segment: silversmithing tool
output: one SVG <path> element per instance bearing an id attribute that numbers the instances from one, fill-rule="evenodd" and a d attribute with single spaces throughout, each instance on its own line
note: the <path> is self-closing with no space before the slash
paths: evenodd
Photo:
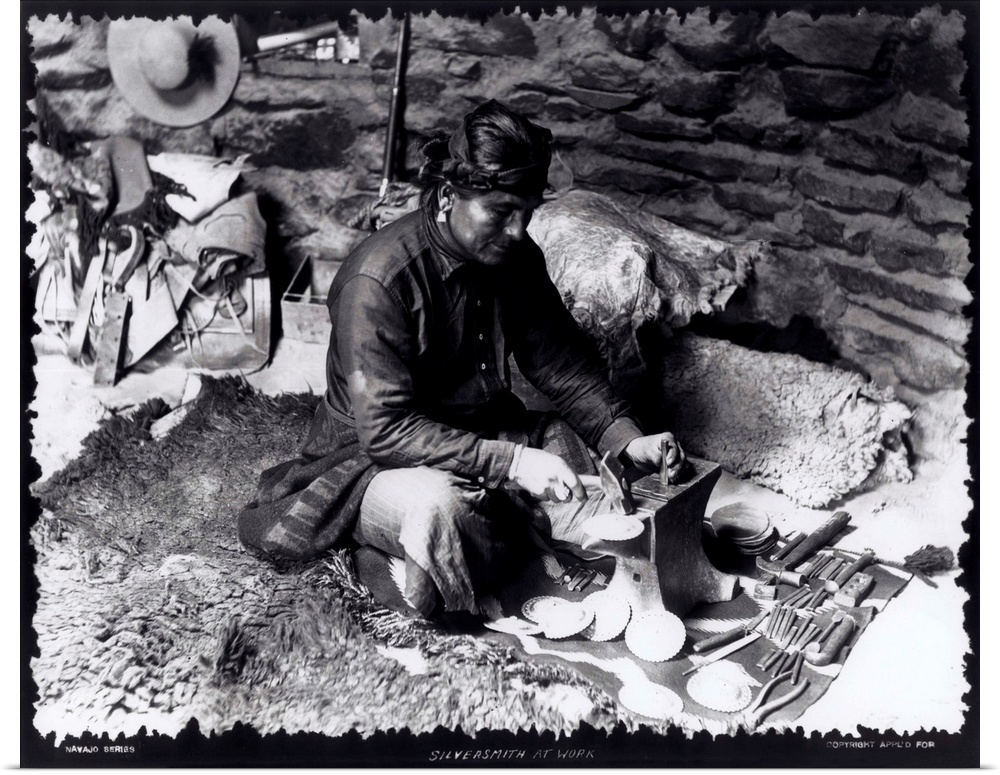
<path id="1" fill-rule="evenodd" d="M 769 637 L 781 606 L 774 606 L 771 610 L 766 621 L 764 623 L 762 630 L 765 634 L 765 636 Z"/>
<path id="2" fill-rule="evenodd" d="M 875 581 L 873 576 L 864 572 L 860 572 L 853 575 L 851 579 L 834 596 L 834 602 L 845 607 L 856 607 L 874 585 Z"/>
<path id="3" fill-rule="evenodd" d="M 565 583 L 566 588 L 572 591 L 575 587 L 575 585 L 586 571 L 586 569 L 581 566 L 577 566 L 568 574 L 569 578 Z"/>
<path id="4" fill-rule="evenodd" d="M 784 570 L 771 576 L 774 580 L 776 584 L 779 583 L 787 584 L 796 587 L 801 587 L 803 584 L 805 579 L 802 573 L 790 570 Z"/>
<path id="5" fill-rule="evenodd" d="M 784 622 L 781 630 L 777 638 L 778 642 L 783 642 L 789 633 L 796 624 L 796 618 L 794 609 L 790 610 Z"/>
<path id="6" fill-rule="evenodd" d="M 574 565 L 569 568 L 565 571 L 561 577 L 558 582 L 561 586 L 569 583 L 572 579 L 576 572 L 580 569 L 581 565 Z"/>
<path id="7" fill-rule="evenodd" d="M 754 587 L 753 598 L 760 600 L 774 600 L 777 596 L 777 579 L 772 576 L 762 581 L 756 583 Z"/>
<path id="8" fill-rule="evenodd" d="M 789 614 L 789 608 L 782 607 L 777 616 L 774 625 L 768 634 L 769 639 L 776 644 L 779 639 L 785 622 Z"/>
<path id="9" fill-rule="evenodd" d="M 785 557 L 794 549 L 806 538 L 806 534 L 798 532 L 795 538 L 791 539 L 780 549 L 772 557 L 773 560 L 779 560 Z"/>
<path id="10" fill-rule="evenodd" d="M 686 460 L 678 469 L 676 474 L 671 475 L 670 470 L 666 463 L 668 451 L 671 449 L 671 444 L 667 438 L 661 439 L 661 456 L 660 483 L 664 487 L 683 481 L 689 472 L 689 465 Z"/>
<path id="11" fill-rule="evenodd" d="M 803 607 L 810 609 L 814 609 L 827 594 L 823 588 L 818 588 L 809 598 L 809 599 Z"/>
<path id="12" fill-rule="evenodd" d="M 805 579 L 810 578 L 812 571 L 823 558 L 823 555 L 819 555 L 806 562 L 807 563 L 799 570 Z"/>
<path id="13" fill-rule="evenodd" d="M 809 686 L 809 681 L 804 681 L 786 694 L 770 703 L 763 704 L 765 699 L 774 687 L 793 676 L 791 672 L 780 673 L 780 674 L 764 685 L 755 701 L 743 712 L 743 721 L 751 729 L 756 729 L 764 719 L 772 712 L 790 703 L 802 695 Z"/>
<path id="14" fill-rule="evenodd" d="M 792 669 L 792 676 L 791 681 L 792 685 L 797 685 L 799 680 L 804 660 L 804 656 L 803 652 L 799 651 L 796 654 Z"/>
<path id="15" fill-rule="evenodd" d="M 830 556 L 820 556 L 814 564 L 810 568 L 807 575 L 808 578 L 818 578 L 825 568 L 832 562 L 833 558 Z"/>
<path id="16" fill-rule="evenodd" d="M 784 637 L 795 618 L 795 609 L 792 607 L 787 608 L 784 616 L 779 628 L 775 631 L 775 641 L 782 641 Z"/>
<path id="17" fill-rule="evenodd" d="M 816 643 L 812 643 L 804 652 L 806 661 L 813 665 L 824 666 L 834 661 L 842 646 L 850 639 L 856 626 L 854 618 L 846 615 L 836 626 L 821 647 Z"/>
<path id="18" fill-rule="evenodd" d="M 757 632 L 752 632 L 739 640 L 721 648 L 702 658 L 681 674 L 687 675 L 707 665 L 717 661 L 738 651 L 761 637 L 761 633 Z"/>
<path id="19" fill-rule="evenodd" d="M 780 627 L 775 634 L 775 640 L 779 642 L 783 641 L 789 630 L 795 621 L 796 615 L 796 609 L 790 606 L 787 610 Z"/>
<path id="20" fill-rule="evenodd" d="M 803 586 L 798 588 L 794 594 L 787 597 L 782 601 L 788 608 L 795 608 L 799 603 L 807 598 L 812 590 L 807 586 Z"/>
<path id="21" fill-rule="evenodd" d="M 802 648 L 812 637 L 818 631 L 818 627 L 813 623 L 809 622 L 801 631 L 796 639 L 792 642 L 791 646 L 794 648 Z"/>
<path id="22" fill-rule="evenodd" d="M 778 629 L 787 609 L 783 604 L 774 609 L 774 615 L 766 631 L 766 635 L 769 639 L 773 639 L 775 633 Z"/>
<path id="23" fill-rule="evenodd" d="M 781 602 L 783 606 L 792 606 L 800 600 L 805 598 L 810 594 L 811 590 L 808 586 L 803 586 L 787 596 Z"/>
<path id="24" fill-rule="evenodd" d="M 771 654 L 765 659 L 761 667 L 765 672 L 769 671 L 774 664 L 783 656 L 784 652 L 780 648 L 775 648 Z"/>
<path id="25" fill-rule="evenodd" d="M 585 587 L 591 583 L 596 576 L 596 571 L 587 569 L 583 569 L 579 575 L 578 575 L 569 583 L 568 588 L 571 591 L 582 591 Z"/>
<path id="26" fill-rule="evenodd" d="M 764 666 L 778 654 L 780 654 L 780 650 L 776 647 L 772 647 L 766 654 L 762 659 L 762 660 L 757 663 L 757 667 L 763 670 L 767 668 Z"/>
<path id="27" fill-rule="evenodd" d="M 773 677 L 785 672 L 785 668 L 789 666 L 790 661 L 794 660 L 794 655 L 790 652 L 782 650 L 781 652 L 782 656 L 780 660 L 775 667 L 774 671 L 772 673 Z"/>
<path id="28" fill-rule="evenodd" d="M 825 626 L 820 634 L 815 640 L 815 644 L 821 644 L 830 634 L 837 625 L 845 616 L 845 612 L 841 610 L 838 610 L 833 613 L 830 620 Z M 820 645 L 816 645 L 817 651 Z"/>
<path id="29" fill-rule="evenodd" d="M 822 580 L 826 580 L 835 575 L 843 566 L 846 562 L 842 558 L 834 557 L 828 565 L 822 569 L 822 571 L 817 574 L 817 577 Z"/>
<path id="30" fill-rule="evenodd" d="M 625 471 L 621 462 L 609 453 L 603 457 L 598 469 L 600 485 L 607 503 L 620 513 L 639 513 L 636 518 L 643 523 L 643 531 L 632 540 L 602 542 L 599 550 L 614 557 L 615 571 L 607 587 L 631 603 L 634 612 L 661 608 L 682 617 L 696 605 L 734 599 L 738 586 L 737 576 L 721 572 L 711 563 L 703 548 L 703 530 L 706 507 L 712 488 L 721 476 L 721 467 L 711 462 L 689 457 L 691 477 L 663 488 L 658 473 L 644 474 L 638 467 Z"/>
<path id="31" fill-rule="evenodd" d="M 791 551 L 779 559 L 765 560 L 761 557 L 757 557 L 757 566 L 760 571 L 776 576 L 782 572 L 795 567 L 810 557 L 821 547 L 825 545 L 847 525 L 851 518 L 847 512 L 839 511 L 804 539 Z"/>
<path id="32" fill-rule="evenodd" d="M 694 653 L 701 653 L 730 643 L 752 632 L 756 631 L 757 627 L 763 622 L 768 613 L 767 611 L 761 611 L 758 615 L 746 624 L 732 629 L 728 631 L 707 637 L 697 642 L 693 646 Z"/>
<path id="33" fill-rule="evenodd" d="M 800 625 L 797 623 L 789 629 L 781 639 L 779 646 L 783 649 L 788 649 L 797 636 Z"/>
<path id="34" fill-rule="evenodd" d="M 873 562 L 876 564 L 886 565 L 912 574 L 923 581 L 930 586 L 934 588 L 938 588 L 938 584 L 931 579 L 922 571 L 907 566 L 906 562 L 892 561 L 876 556 L 875 556 Z M 871 548 L 865 551 L 872 552 Z"/>
<path id="35" fill-rule="evenodd" d="M 873 563 L 875 558 L 874 553 L 867 551 L 862 554 L 852 563 L 838 572 L 836 575 L 827 580 L 824 588 L 831 593 L 835 593 L 839 591 L 841 587 L 849 581 L 854 574 L 863 570 Z"/>
<path id="36" fill-rule="evenodd" d="M 598 467 L 602 490 L 614 509 L 624 514 L 633 514 L 636 510 L 636 505 L 628 483 L 624 475 L 624 466 L 608 450 L 603 457 Z"/>

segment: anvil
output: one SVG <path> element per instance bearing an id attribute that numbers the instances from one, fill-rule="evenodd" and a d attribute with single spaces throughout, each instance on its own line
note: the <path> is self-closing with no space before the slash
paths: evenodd
<path id="1" fill-rule="evenodd" d="M 721 465 L 702 459 L 689 457 L 689 476 L 678 484 L 664 484 L 658 472 L 632 480 L 630 490 L 635 507 L 634 516 L 645 523 L 642 535 L 628 541 L 604 541 L 588 547 L 616 557 L 616 568 L 607 590 L 627 598 L 635 611 L 665 609 L 682 618 L 698 604 L 732 600 L 739 590 L 736 576 L 723 573 L 711 564 L 702 545 L 703 522 L 710 495 L 721 475 Z"/>

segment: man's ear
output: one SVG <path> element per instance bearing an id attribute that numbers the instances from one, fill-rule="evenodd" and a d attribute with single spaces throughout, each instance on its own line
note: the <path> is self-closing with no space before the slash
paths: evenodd
<path id="1" fill-rule="evenodd" d="M 454 202 L 455 196 L 455 191 L 450 182 L 444 181 L 439 189 L 438 196 L 438 205 L 440 210 L 445 210 L 450 209 Z"/>

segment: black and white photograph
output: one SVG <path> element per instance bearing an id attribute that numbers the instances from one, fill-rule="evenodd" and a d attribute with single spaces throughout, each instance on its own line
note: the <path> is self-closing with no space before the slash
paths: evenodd
<path id="1" fill-rule="evenodd" d="M 979 2 L 661 2 L 657 3 L 45 2 L 21 2 L 21 767 L 980 767 L 979 261 Z"/>

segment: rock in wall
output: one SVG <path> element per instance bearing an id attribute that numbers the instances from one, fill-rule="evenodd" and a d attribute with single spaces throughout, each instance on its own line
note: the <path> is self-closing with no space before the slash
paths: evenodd
<path id="1" fill-rule="evenodd" d="M 451 128 L 465 111 L 494 97 L 552 129 L 560 168 L 571 170 L 575 186 L 610 193 L 637 208 L 726 240 L 767 239 L 775 246 L 775 260 L 761 266 L 746 298 L 726 311 L 734 321 L 766 321 L 782 327 L 795 315 L 806 315 L 826 331 L 844 358 L 917 404 L 930 392 L 962 390 L 968 370 L 964 350 L 969 334 L 969 204 L 964 194 L 970 172 L 963 15 L 937 6 L 880 12 L 877 2 L 856 13 L 711 12 L 708 7 L 682 15 L 668 8 L 614 16 L 579 6 L 548 13 L 481 13 L 473 19 L 447 8 L 413 16 L 405 81 L 404 142 L 398 173 L 407 178 L 418 169 L 413 140 L 429 130 Z M 342 257 L 360 235 L 346 226 L 336 202 L 375 192 L 379 184 L 399 20 L 360 17 L 360 63 L 289 61 L 275 56 L 243 64 L 235 94 L 224 110 L 204 124 L 181 130 L 156 125 L 133 112 L 113 84 L 104 52 L 108 19 L 32 18 L 28 23 L 37 88 L 69 130 L 93 137 L 123 132 L 141 138 L 150 151 L 174 150 L 225 155 L 247 153 L 258 169 L 251 177 L 290 256 Z"/>

